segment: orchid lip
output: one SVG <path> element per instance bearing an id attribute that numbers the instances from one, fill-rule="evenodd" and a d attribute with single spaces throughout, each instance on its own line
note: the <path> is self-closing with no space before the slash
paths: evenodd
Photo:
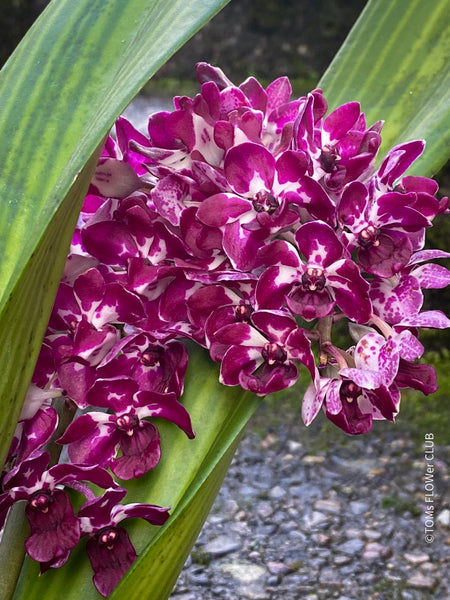
<path id="1" fill-rule="evenodd" d="M 269 192 L 265 190 L 260 190 L 255 196 L 253 200 L 253 206 L 256 212 L 266 212 L 270 215 L 274 213 L 279 206 L 277 199 Z"/>
<path id="2" fill-rule="evenodd" d="M 106 547 L 109 551 L 113 549 L 118 537 L 118 534 L 115 528 L 109 527 L 105 527 L 98 532 L 96 536 L 99 544 Z"/>
<path id="3" fill-rule="evenodd" d="M 358 240 L 359 245 L 363 247 L 377 247 L 381 244 L 377 237 L 377 231 L 374 226 L 370 225 L 364 229 L 359 233 Z"/>
<path id="4" fill-rule="evenodd" d="M 316 267 L 308 267 L 306 271 L 302 276 L 301 281 L 304 288 L 310 290 L 310 291 L 321 290 L 325 287 L 326 280 L 323 269 Z"/>
<path id="5" fill-rule="evenodd" d="M 40 490 L 33 493 L 30 497 L 28 502 L 30 507 L 43 513 L 46 514 L 49 510 L 50 505 L 54 502 L 51 496 L 51 492 L 48 490 Z"/>
<path id="6" fill-rule="evenodd" d="M 133 430 L 138 426 L 139 420 L 136 415 L 125 414 L 120 416 L 116 417 L 116 425 L 120 430 L 125 431 L 129 436 L 133 435 Z"/>
<path id="7" fill-rule="evenodd" d="M 264 346 L 261 352 L 262 357 L 269 365 L 280 364 L 284 363 L 287 358 L 287 353 L 282 347 L 275 343 L 268 342 Z"/>

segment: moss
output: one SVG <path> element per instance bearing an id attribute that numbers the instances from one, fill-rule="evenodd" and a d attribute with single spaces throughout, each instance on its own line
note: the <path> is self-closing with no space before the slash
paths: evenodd
<path id="1" fill-rule="evenodd" d="M 393 580 L 385 578 L 373 584 L 375 585 L 373 589 L 374 595 L 370 597 L 376 598 L 379 600 L 403 600 L 404 596 L 402 592 L 406 589 L 406 582 L 404 581 Z"/>
<path id="2" fill-rule="evenodd" d="M 198 565 L 205 566 L 209 566 L 211 562 L 211 560 L 207 553 L 203 552 L 203 551 L 196 548 L 194 548 L 191 552 L 190 556 L 192 560 L 192 562 Z"/>
<path id="3" fill-rule="evenodd" d="M 421 508 L 415 503 L 411 501 L 407 501 L 402 499 L 397 496 L 385 496 L 381 501 L 380 506 L 384 509 L 388 509 L 392 508 L 395 512 L 400 514 L 405 512 L 409 512 L 413 517 L 419 517 L 422 513 Z"/>

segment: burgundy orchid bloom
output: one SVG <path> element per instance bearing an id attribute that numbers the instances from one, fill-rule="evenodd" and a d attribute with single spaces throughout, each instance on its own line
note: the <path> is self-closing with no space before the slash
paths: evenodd
<path id="1" fill-rule="evenodd" d="M 345 185 L 349 182 L 364 178 L 370 171 L 375 159 L 381 140 L 380 132 L 383 124 L 381 121 L 366 129 L 365 117 L 358 102 L 349 102 L 337 108 L 322 120 L 324 114 L 322 97 L 318 93 L 319 89 L 308 96 L 307 102 L 303 106 L 294 125 L 294 133 L 295 147 L 306 152 L 311 158 L 313 166 L 314 179 L 321 182 L 326 191 L 332 194 L 339 195 Z"/>
<path id="2" fill-rule="evenodd" d="M 126 490 L 120 489 L 109 489 L 100 497 L 89 501 L 82 506 L 78 513 L 78 518 L 80 522 L 81 535 L 89 535 L 86 549 L 94 574 L 93 581 L 98 592 L 105 597 L 109 596 L 137 557 L 136 552 L 125 529 L 119 526 L 120 521 L 130 518 L 142 518 L 148 521 L 151 525 L 162 526 L 169 517 L 169 509 L 154 505 L 139 503 L 123 505 L 119 504 L 126 494 Z"/>
<path id="3" fill-rule="evenodd" d="M 369 293 L 372 301 L 375 313 L 385 321 L 391 324 L 398 324 L 406 317 L 418 314 L 423 304 L 423 296 L 422 289 L 441 289 L 450 284 L 450 271 L 444 267 L 435 263 L 419 264 L 428 260 L 439 258 L 449 258 L 450 254 L 439 250 L 424 250 L 413 254 L 408 264 L 400 272 L 388 279 L 376 278 L 370 282 L 370 289 Z"/>
<path id="4" fill-rule="evenodd" d="M 186 348 L 181 342 L 174 340 L 168 340 L 164 343 L 155 339 L 148 333 L 138 333 L 128 335 L 118 342 L 105 357 L 97 370 L 98 379 L 107 379 L 120 376 L 133 378 L 142 390 L 164 393 L 173 392 L 178 398 L 183 394 L 184 378 L 188 362 L 188 356 Z"/>
<path id="5" fill-rule="evenodd" d="M 298 360 L 308 368 L 313 377 L 315 373 L 315 365 L 309 342 L 303 330 L 299 328 L 291 315 L 282 311 L 254 311 L 250 318 L 251 323 L 241 322 L 226 325 L 216 331 L 211 348 L 211 356 L 218 356 L 218 347 L 223 352 L 220 375 L 220 381 L 227 385 L 238 385 L 259 395 L 263 395 L 284 389 L 294 384 L 299 376 L 294 360 Z"/>
<path id="6" fill-rule="evenodd" d="M 220 228 L 223 232 L 223 248 L 236 270 L 247 271 L 254 267 L 257 250 L 279 232 L 292 226 L 298 221 L 298 214 L 290 208 L 286 198 L 287 192 L 297 192 L 299 178 L 304 175 L 307 164 L 303 154 L 286 151 L 276 160 L 268 150 L 259 144 L 247 142 L 233 147 L 227 152 L 224 162 L 224 173 L 233 192 L 216 194 L 203 201 L 197 212 L 197 218 L 206 225 Z"/>
<path id="7" fill-rule="evenodd" d="M 379 196 L 371 196 L 367 187 L 359 182 L 352 182 L 344 191 L 338 209 L 338 218 L 344 228 L 351 233 L 348 237 L 349 250 L 358 247 L 358 261 L 363 270 L 388 279 L 407 265 L 415 248 L 414 240 L 411 234 L 423 232 L 425 228 L 431 225 L 430 220 L 413 207 L 416 197 L 415 193 L 387 192 Z"/>
<path id="8" fill-rule="evenodd" d="M 160 438 L 158 430 L 154 424 L 145 419 L 149 417 L 158 417 L 166 419 L 176 424 L 192 439 L 194 435 L 188 413 L 173 392 L 165 394 L 147 391 L 139 391 L 139 384 L 131 378 L 117 377 L 109 379 L 98 379 L 88 393 L 87 400 L 90 405 L 114 410 L 114 414 L 94 411 L 81 415 L 70 424 L 63 435 L 59 438 L 58 443 L 68 444 L 68 453 L 72 462 L 83 464 L 97 464 L 110 467 L 112 471 L 117 477 L 126 480 L 141 476 L 156 466 L 160 458 Z M 121 454 L 116 456 L 120 449 Z"/>
<path id="9" fill-rule="evenodd" d="M 393 421 L 399 409 L 400 393 L 394 381 L 398 371 L 400 358 L 400 347 L 393 338 L 387 340 L 377 333 L 373 332 L 361 337 L 352 354 L 355 367 L 348 367 L 343 358 L 341 369 L 329 364 L 325 369 L 327 375 L 315 380 L 309 387 L 303 399 L 302 408 L 302 416 L 306 425 L 310 424 L 322 406 L 328 418 L 345 431 L 353 435 L 367 433 L 371 429 L 373 419 L 387 419 Z"/>
<path id="10" fill-rule="evenodd" d="M 3 484 L 4 493 L 0 497 L 0 527 L 4 522 L 9 509 L 16 501 L 27 500 L 25 513 L 31 528 L 31 534 L 25 542 L 27 553 L 35 560 L 42 563 L 49 563 L 49 566 L 59 566 L 66 561 L 72 548 L 78 543 L 80 536 L 80 527 L 66 492 L 58 487 L 64 484 L 68 486 L 74 485 L 80 492 L 84 488 L 78 484 L 82 481 L 89 481 L 105 489 L 116 485 L 111 476 L 105 469 L 98 466 L 84 466 L 69 464 L 58 464 L 47 470 L 50 458 L 48 452 L 35 452 L 4 477 Z"/>
<path id="11" fill-rule="evenodd" d="M 309 222 L 299 228 L 295 235 L 298 248 L 306 259 L 305 265 L 292 249 L 286 252 L 286 260 L 281 265 L 269 267 L 259 280 L 256 289 L 256 299 L 259 308 L 281 308 L 285 301 L 290 310 L 308 321 L 326 316 L 332 313 L 336 304 L 349 318 L 363 324 L 369 320 L 371 312 L 371 304 L 368 293 L 369 285 L 362 277 L 356 264 L 349 258 L 345 248 L 331 227 L 324 222 Z"/>

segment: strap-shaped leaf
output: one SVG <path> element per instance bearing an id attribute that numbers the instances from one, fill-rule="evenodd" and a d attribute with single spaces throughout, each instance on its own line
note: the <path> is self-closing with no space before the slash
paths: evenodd
<path id="1" fill-rule="evenodd" d="M 61 271 L 79 205 L 71 201 L 64 209 L 71 226 L 62 232 L 60 223 L 49 225 L 76 178 L 117 117 L 144 84 L 175 50 L 219 10 L 227 0 L 90 0 L 54 0 L 36 22 L 0 73 L 0 166 L 0 359 L 2 366 L 0 389 L 0 464 L 4 460 L 20 409 L 25 389 L 29 380 L 55 293 L 55 280 Z M 37 280 L 23 274 L 32 256 Z M 57 239 L 51 245 L 42 236 Z"/>
<path id="2" fill-rule="evenodd" d="M 449 159 L 450 133 L 448 125 L 450 121 L 450 35 L 449 0 L 434 0 L 428 3 L 421 0 L 370 0 L 338 53 L 320 82 L 331 109 L 348 101 L 359 100 L 370 124 L 379 120 L 385 120 L 382 136 L 383 141 L 379 156 L 383 156 L 388 149 L 397 144 L 415 139 L 426 139 L 427 145 L 423 155 L 410 170 L 411 174 L 431 175 Z"/>

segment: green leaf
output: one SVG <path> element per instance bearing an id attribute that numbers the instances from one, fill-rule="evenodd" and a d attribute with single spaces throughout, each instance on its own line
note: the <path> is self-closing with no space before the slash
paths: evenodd
<path id="1" fill-rule="evenodd" d="M 123 0 L 54 0 L 36 22 L 0 73 L 0 129 L 2 136 L 0 147 L 1 176 L 0 181 L 0 362 L 2 366 L 0 389 L 0 463 L 3 464 L 46 325 L 74 225 L 89 178 L 84 172 L 81 179 L 79 174 L 117 117 L 150 77 L 181 44 L 226 4 L 227 0 Z M 67 195 L 76 180 L 77 194 L 69 199 Z M 59 210 L 61 218 L 52 222 Z"/>
<path id="2" fill-rule="evenodd" d="M 448 0 L 434 0 L 430 3 L 422 0 L 370 0 L 348 37 L 320 82 L 331 109 L 348 101 L 359 100 L 370 124 L 379 120 L 386 120 L 382 133 L 383 143 L 379 154 L 380 158 L 394 145 L 415 139 L 426 139 L 427 144 L 424 154 L 409 170 L 409 174 L 430 175 L 439 169 L 449 157 L 450 133 L 448 126 L 450 114 L 450 21 L 448 17 L 449 5 Z"/>
<path id="3" fill-rule="evenodd" d="M 190 354 L 183 403 L 189 411 L 197 437 L 190 441 L 183 432 L 170 423 L 160 420 L 158 424 L 162 442 L 162 458 L 155 470 L 138 480 L 127 482 L 128 493 L 124 502 L 144 502 L 172 507 L 170 519 L 163 528 L 152 527 L 139 519 L 128 525 L 130 537 L 140 557 L 110 597 L 116 600 L 140 600 L 147 597 L 162 600 L 168 596 L 210 509 L 231 461 L 245 425 L 262 400 L 239 388 L 225 387 L 218 382 L 218 366 L 212 363 L 207 352 L 196 347 Z M 50 570 L 38 578 L 38 565 L 27 557 L 14 599 L 40 600 L 44 598 L 61 598 L 71 600 L 100 598 L 91 584 L 92 572 L 82 544 L 72 554 L 67 564 L 57 570 Z"/>

